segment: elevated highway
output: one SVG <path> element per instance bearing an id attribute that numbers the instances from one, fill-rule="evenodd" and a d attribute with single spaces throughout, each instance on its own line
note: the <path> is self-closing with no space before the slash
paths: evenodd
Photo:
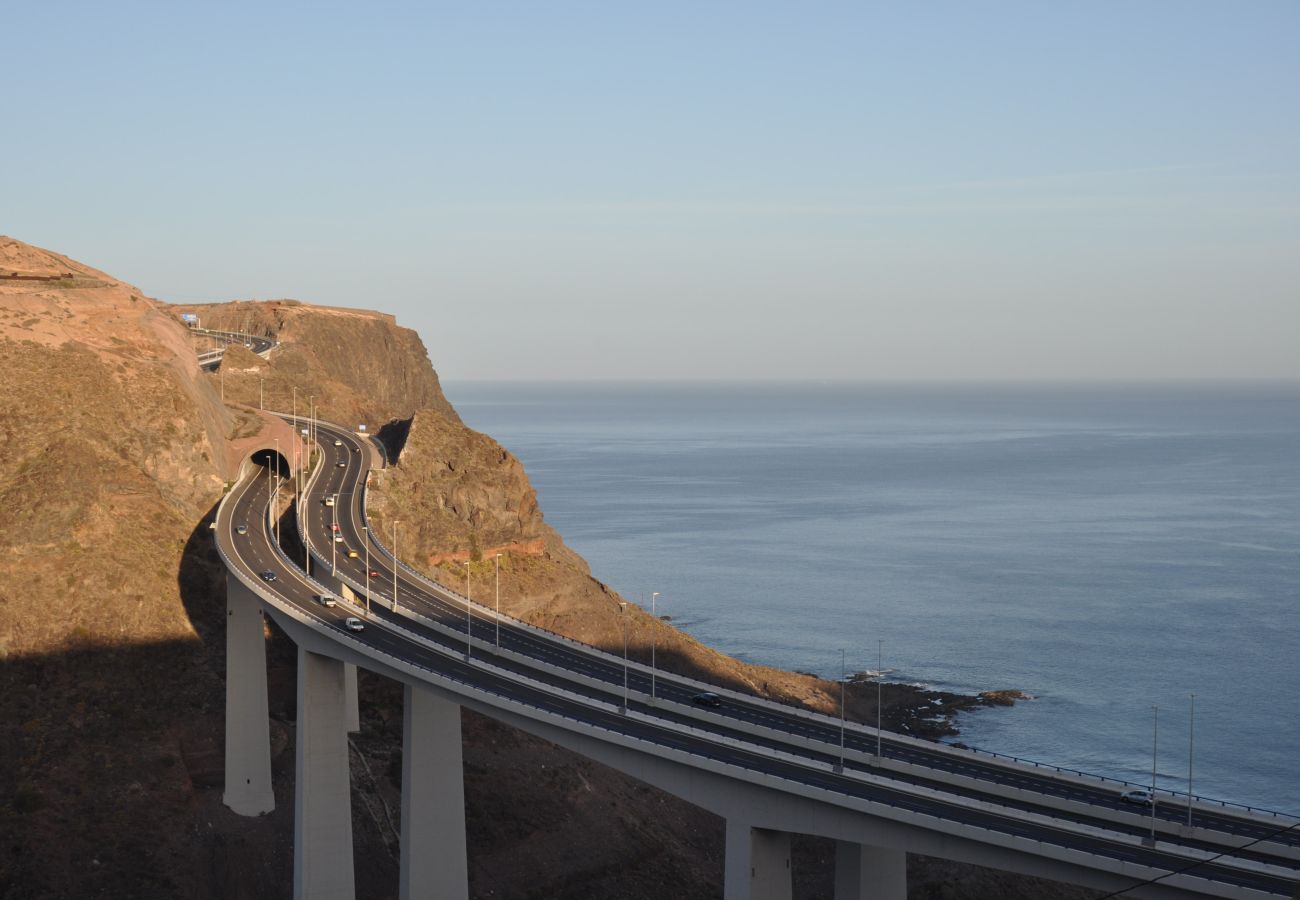
<path id="1" fill-rule="evenodd" d="M 204 338 L 214 344 L 211 349 L 198 351 L 199 368 L 213 372 L 220 367 L 226 348 L 232 345 L 246 346 L 253 353 L 266 359 L 277 345 L 275 340 L 263 336 L 195 327 L 188 328 L 192 336 Z"/>
<path id="2" fill-rule="evenodd" d="M 789 897 L 789 833 L 812 833 L 837 840 L 836 898 L 905 898 L 905 852 L 918 852 L 1145 897 L 1290 897 L 1300 886 L 1300 838 L 1295 819 L 1196 800 L 1172 797 L 1161 796 L 1152 817 L 1121 804 L 1117 783 L 1013 762 L 886 733 L 671 675 L 513 621 L 435 584 L 396 561 L 368 526 L 364 493 L 372 458 L 362 438 L 334 425 L 311 423 L 320 458 L 299 495 L 296 519 L 309 550 L 308 572 L 292 563 L 268 535 L 268 478 L 248 471 L 222 503 L 216 524 L 217 546 L 228 568 L 227 805 L 254 815 L 272 808 L 261 616 L 270 615 L 300 647 L 295 882 L 298 897 L 353 896 L 345 733 L 355 722 L 355 665 L 396 678 L 406 686 L 401 865 L 402 896 L 466 896 L 458 708 L 463 705 L 561 744 L 716 812 L 727 820 L 726 898 Z M 721 694 L 722 706 L 704 710 L 690 701 L 702 689 Z M 323 592 L 344 598 L 331 608 L 317 601 Z M 347 630 L 349 616 L 364 623 L 364 631 Z"/>

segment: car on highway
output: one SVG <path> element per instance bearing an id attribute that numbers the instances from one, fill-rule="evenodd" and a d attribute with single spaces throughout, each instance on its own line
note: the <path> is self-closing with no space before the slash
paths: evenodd
<path id="1" fill-rule="evenodd" d="M 337 601 L 335 597 L 329 594 L 317 594 L 317 600 L 322 606 L 329 607 L 334 607 Z"/>
<path id="2" fill-rule="evenodd" d="M 344 622 L 344 627 L 348 630 L 354 632 L 359 632 L 364 630 L 364 623 L 359 619 L 355 617 L 347 617 Z"/>
<path id="3" fill-rule="evenodd" d="M 1151 806 L 1153 801 L 1152 793 L 1148 790 L 1142 789 L 1131 789 L 1123 792 L 1120 796 L 1120 800 L 1126 803 L 1143 806 Z"/>
<path id="4" fill-rule="evenodd" d="M 331 523 L 331 531 L 337 534 L 340 530 L 340 527 L 337 522 L 333 522 L 335 523 Z"/>
<path id="5" fill-rule="evenodd" d="M 722 705 L 722 698 L 717 694 L 713 692 L 702 692 L 693 695 L 691 699 L 694 704 L 702 707 L 717 708 Z"/>
<path id="6" fill-rule="evenodd" d="M 380 572 L 374 569 L 370 569 L 368 572 L 369 577 L 376 578 L 380 577 Z"/>
<path id="7" fill-rule="evenodd" d="M 326 496 L 323 502 L 325 506 L 330 507 L 335 506 L 336 499 L 336 495 L 332 494 Z"/>
<path id="8" fill-rule="evenodd" d="M 248 526 L 245 524 L 239 524 L 236 528 L 236 533 L 240 535 L 244 535 L 248 534 Z"/>
<path id="9" fill-rule="evenodd" d="M 337 447 L 342 447 L 343 443 L 341 439 L 335 439 L 333 443 L 333 445 Z"/>
<path id="10" fill-rule="evenodd" d="M 341 460 L 336 463 L 336 467 L 341 468 L 346 468 L 347 464 L 346 461 Z"/>
<path id="11" fill-rule="evenodd" d="M 275 582 L 277 577 L 275 572 L 270 570 L 265 570 L 259 573 L 262 579 L 268 582 Z"/>
<path id="12" fill-rule="evenodd" d="M 336 533 L 333 537 L 334 543 L 343 543 L 344 537 L 340 534 Z"/>
<path id="13" fill-rule="evenodd" d="M 349 549 L 347 552 L 347 557 L 350 558 L 355 559 L 359 557 L 358 551 L 354 549 Z"/>

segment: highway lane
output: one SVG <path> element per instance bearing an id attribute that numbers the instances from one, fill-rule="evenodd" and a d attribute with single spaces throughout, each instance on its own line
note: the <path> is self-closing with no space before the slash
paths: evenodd
<path id="1" fill-rule="evenodd" d="M 1027 817 L 997 812 L 960 801 L 934 797 L 879 782 L 858 772 L 834 773 L 822 761 L 775 758 L 753 749 L 720 740 L 720 736 L 682 730 L 676 722 L 622 715 L 611 704 L 595 704 L 464 660 L 455 637 L 434 633 L 432 641 L 450 651 L 440 655 L 425 642 L 384 627 L 378 616 L 367 616 L 371 626 L 359 635 L 347 635 L 361 643 L 519 703 L 665 747 L 854 798 L 879 803 L 977 827 L 1166 870 L 1184 868 L 1189 862 L 1186 856 L 1163 847 L 1151 848 L 1129 841 L 1092 834 Z M 278 573 L 272 588 L 288 602 L 332 628 L 340 628 L 347 611 L 343 605 L 331 609 L 320 606 L 313 597 L 320 591 L 271 547 L 264 528 L 267 494 L 266 479 L 257 479 L 250 485 L 241 485 L 227 521 L 219 522 L 250 578 L 265 569 Z M 1204 866 L 1203 877 L 1286 896 L 1300 882 L 1217 863 Z M 234 525 L 242 521 L 249 525 L 248 535 L 234 534 Z"/>
<path id="2" fill-rule="evenodd" d="M 370 567 L 381 573 L 371 584 L 375 597 L 391 603 L 393 569 L 384 553 L 370 541 L 359 525 L 363 520 L 361 486 L 367 474 L 369 457 L 355 436 L 343 429 L 321 425 L 325 468 L 309 499 L 306 519 L 315 544 L 323 540 L 336 516 L 347 547 L 371 547 Z M 987 783 L 1033 791 L 1049 802 L 1072 800 L 1107 810 L 1130 813 L 1129 822 L 1108 826 L 1134 834 L 1144 833 L 1148 816 L 1119 801 L 1119 784 L 1095 785 L 982 758 L 973 753 L 939 745 L 924 747 L 885 735 L 882 749 L 888 759 L 921 765 L 939 772 L 967 776 Z M 510 623 L 501 624 L 502 646 L 609 684 L 612 690 L 622 691 L 623 674 L 621 661 Z M 712 720 L 727 717 L 839 747 L 839 720 L 788 711 L 759 702 L 728 698 L 722 709 L 694 715 Z M 466 630 L 464 601 L 449 592 L 439 595 L 398 567 L 399 602 L 453 629 Z M 1236 836 L 1241 843 L 1270 835 L 1284 824 L 1226 814 L 1196 803 L 1194 825 Z M 701 687 L 660 671 L 656 677 L 658 698 L 688 705 Z M 852 751 L 874 754 L 877 737 L 871 732 L 853 726 L 846 730 L 846 747 Z M 1186 822 L 1186 806 L 1163 802 L 1156 808 L 1159 819 L 1171 826 Z M 487 611 L 474 617 L 473 634 L 481 640 L 492 641 L 497 630 Z M 339 570 L 364 584 L 364 560 L 348 561 L 340 556 Z M 632 691 L 649 694 L 650 680 L 646 672 L 633 668 L 629 680 Z M 341 505 L 332 509 L 315 501 L 327 493 L 338 493 Z M 1250 855 L 1293 866 L 1296 861 L 1257 850 Z M 1300 848 L 1300 834 L 1292 832 L 1274 840 Z M 1203 841 L 1180 838 L 1176 832 L 1165 831 L 1161 837 L 1201 846 Z M 1001 803 L 1006 801 L 972 789 L 968 794 Z M 1081 821 L 1095 821 L 1091 816 L 1073 814 Z"/>

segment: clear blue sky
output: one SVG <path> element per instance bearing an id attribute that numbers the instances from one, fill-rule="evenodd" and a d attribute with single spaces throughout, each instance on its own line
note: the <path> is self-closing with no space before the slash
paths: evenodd
<path id="1" fill-rule="evenodd" d="M 421 332 L 444 378 L 1300 378 L 1300 2 L 1036 2 L 1020 3 L 507 3 L 343 5 L 25 3 L 6 7 L 0 59 L 0 231 L 103 267 L 166 300 L 281 297 L 385 309 Z"/>

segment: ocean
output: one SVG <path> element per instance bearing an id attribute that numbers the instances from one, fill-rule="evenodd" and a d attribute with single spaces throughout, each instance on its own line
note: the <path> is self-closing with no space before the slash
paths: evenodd
<path id="1" fill-rule="evenodd" d="M 1187 790 L 1190 753 L 1196 794 L 1300 815 L 1300 385 L 933 386 L 829 384 L 448 383 L 445 389 L 467 424 L 496 438 L 524 462 L 547 519 L 590 564 L 595 575 L 635 602 L 660 591 L 657 611 L 702 641 L 744 660 L 838 677 L 842 648 L 852 671 L 876 671 L 878 656 L 888 679 L 965 692 L 1019 688 L 1035 699 L 961 716 L 959 740 L 979 748 L 1149 784 L 1154 752 L 1160 787 Z"/>

